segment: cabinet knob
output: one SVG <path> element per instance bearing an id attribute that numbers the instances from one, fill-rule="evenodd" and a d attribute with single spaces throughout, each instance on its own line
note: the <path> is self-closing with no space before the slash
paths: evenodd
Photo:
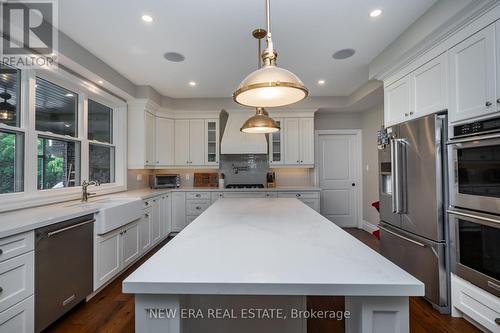
<path id="1" fill-rule="evenodd" d="M 146 212 L 145 217 L 149 217 L 150 215 L 151 214 L 147 213 Z"/>
<path id="2" fill-rule="evenodd" d="M 300 197 L 302 195 L 300 194 L 296 194 L 296 197 Z"/>
<path id="3" fill-rule="evenodd" d="M 357 185 L 354 183 L 350 184 L 354 187 Z"/>
<path id="4" fill-rule="evenodd" d="M 196 209 L 199 210 L 202 208 L 198 206 L 197 205 Z"/>
<path id="5" fill-rule="evenodd" d="M 0 251 L 0 255 L 3 254 L 3 250 L 1 248 Z"/>
<path id="6" fill-rule="evenodd" d="M 493 104 L 489 101 L 488 101 L 485 103 L 486 107 L 489 107 Z"/>
<path id="7" fill-rule="evenodd" d="M 413 115 L 415 113 L 412 111 L 411 110 L 410 115 Z"/>
<path id="8" fill-rule="evenodd" d="M 148 159 L 147 161 L 146 159 L 146 163 L 149 163 Z"/>
<path id="9" fill-rule="evenodd" d="M 298 163 L 301 161 L 297 160 L 297 164 Z"/>
<path id="10" fill-rule="evenodd" d="M 500 318 L 495 318 L 495 320 L 494 320 L 497 325 L 500 325 Z"/>
<path id="11" fill-rule="evenodd" d="M 3 288 L 1 286 L 0 288 L 0 293 L 4 292 L 3 291 Z"/>
<path id="12" fill-rule="evenodd" d="M 409 115 L 409 113 L 405 113 L 405 117 L 408 117 Z"/>
<path id="13" fill-rule="evenodd" d="M 497 100 L 497 104 L 498 102 L 500 105 L 500 98 L 498 98 Z"/>
<path id="14" fill-rule="evenodd" d="M 301 163 L 303 163 L 302 159 L 300 162 Z"/>

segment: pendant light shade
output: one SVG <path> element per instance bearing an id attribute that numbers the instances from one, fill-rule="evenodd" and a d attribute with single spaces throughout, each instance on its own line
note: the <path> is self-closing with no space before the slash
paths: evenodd
<path id="1" fill-rule="evenodd" d="M 239 131 L 246 133 L 262 134 L 278 132 L 280 128 L 277 123 L 273 119 L 269 117 L 267 112 L 262 108 L 256 108 L 256 114 L 245 121 L 245 122 Z"/>
<path id="2" fill-rule="evenodd" d="M 5 91 L 4 93 L 0 93 L 0 98 L 4 100 L 0 103 L 0 120 L 13 120 L 16 112 L 16 107 L 13 105 L 7 102 L 11 97 L 11 95 Z"/>
<path id="3" fill-rule="evenodd" d="M 295 103 L 307 97 L 308 91 L 300 79 L 293 73 L 287 70 L 271 64 L 262 67 L 251 73 L 243 80 L 238 88 L 233 95 L 233 99 L 238 103 L 242 105 L 254 107 L 276 107 L 283 106 Z"/>
<path id="4" fill-rule="evenodd" d="M 308 91 L 300 79 L 293 73 L 276 65 L 277 52 L 274 49 L 273 42 L 271 37 L 270 8 L 270 0 L 266 0 L 266 9 L 267 31 L 266 38 L 267 46 L 262 55 L 263 66 L 248 75 L 240 84 L 237 89 L 233 94 L 234 101 L 244 106 L 257 107 L 276 107 L 289 105 L 300 101 L 308 96 Z M 254 37 L 259 38 L 264 37 L 257 37 L 256 32 L 261 32 L 266 30 L 259 29 L 254 32 Z"/>

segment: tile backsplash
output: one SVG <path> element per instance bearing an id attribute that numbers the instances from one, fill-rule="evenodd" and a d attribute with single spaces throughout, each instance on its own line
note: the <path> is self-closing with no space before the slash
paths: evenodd
<path id="1" fill-rule="evenodd" d="M 239 155 L 229 154 L 222 154 L 220 157 L 220 167 L 219 171 L 225 175 L 225 184 L 266 184 L 266 176 L 269 169 L 268 158 L 268 154 L 243 154 Z"/>

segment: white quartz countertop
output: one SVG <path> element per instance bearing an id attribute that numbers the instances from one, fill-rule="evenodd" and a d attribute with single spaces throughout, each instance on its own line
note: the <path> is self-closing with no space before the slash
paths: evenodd
<path id="1" fill-rule="evenodd" d="M 277 295 L 335 295 L 358 296 L 424 296 L 424 284 L 356 239 L 297 199 L 247 199 L 225 198 L 217 201 L 127 278 L 123 282 L 124 293 L 157 294 L 234 294 Z"/>
<path id="2" fill-rule="evenodd" d="M 92 197 L 88 200 L 89 205 L 82 206 L 78 206 L 79 200 L 69 201 L 61 203 L 17 210 L 8 212 L 0 213 L 0 238 L 36 229 L 37 228 L 57 223 L 80 216 L 97 212 L 100 208 L 92 205 L 92 203 L 103 198 L 114 197 L 124 197 L 146 199 L 156 196 L 175 191 L 235 191 L 226 189 L 182 187 L 178 189 L 152 189 L 148 188 L 114 193 L 101 196 Z M 240 189 L 236 191 L 318 191 L 321 189 L 315 187 L 276 187 L 278 188 L 252 189 Z"/>

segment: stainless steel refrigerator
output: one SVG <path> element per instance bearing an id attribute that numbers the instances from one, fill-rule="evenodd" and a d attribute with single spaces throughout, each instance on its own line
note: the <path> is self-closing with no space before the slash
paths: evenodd
<path id="1" fill-rule="evenodd" d="M 445 173 L 446 167 L 446 132 L 447 122 L 446 115 L 435 114 L 387 128 L 387 143 L 379 146 L 380 228 L 381 253 L 386 257 L 420 280 L 425 284 L 425 297 L 439 310 L 444 313 L 449 312 L 449 285 L 448 242 L 445 210 L 447 199 L 447 190 Z"/>

